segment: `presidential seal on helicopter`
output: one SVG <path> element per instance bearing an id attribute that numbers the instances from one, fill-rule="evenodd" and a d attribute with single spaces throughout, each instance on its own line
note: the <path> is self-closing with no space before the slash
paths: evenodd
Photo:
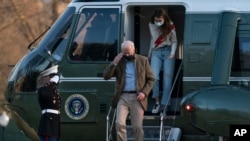
<path id="1" fill-rule="evenodd" d="M 67 99 L 65 103 L 65 111 L 68 117 L 74 120 L 78 120 L 82 119 L 88 114 L 89 108 L 89 104 L 87 99 L 83 95 L 77 94 L 72 94 L 74 95 L 70 95 Z"/>

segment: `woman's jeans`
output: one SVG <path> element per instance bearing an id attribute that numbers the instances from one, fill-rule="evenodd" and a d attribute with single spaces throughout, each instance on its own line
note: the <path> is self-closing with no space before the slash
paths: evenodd
<path id="1" fill-rule="evenodd" d="M 161 102 L 162 105 L 170 105 L 170 101 L 171 95 L 170 97 L 170 92 L 172 85 L 172 81 L 174 73 L 175 59 L 176 58 L 171 59 L 167 58 L 170 56 L 171 50 L 171 46 L 166 46 L 156 49 L 152 49 L 151 60 L 151 65 L 155 79 L 156 80 L 153 89 L 153 98 L 159 97 L 159 83 L 160 77 L 159 75 L 161 70 L 163 70 L 163 88 Z M 168 99 L 169 97 L 169 101 Z"/>
<path id="2" fill-rule="evenodd" d="M 41 141 L 60 141 L 54 137 L 49 137 L 43 136 L 39 136 L 40 140 Z"/>

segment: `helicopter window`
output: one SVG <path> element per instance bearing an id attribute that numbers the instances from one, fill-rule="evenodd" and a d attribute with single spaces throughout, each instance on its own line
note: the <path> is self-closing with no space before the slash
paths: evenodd
<path id="1" fill-rule="evenodd" d="M 250 69 L 250 64 L 249 60 L 250 56 L 250 37 L 239 37 L 241 38 L 236 38 L 235 45 L 233 60 L 232 67 L 232 71 L 235 72 L 249 71 Z"/>
<path id="2" fill-rule="evenodd" d="M 38 46 L 38 48 L 41 48 L 46 54 L 53 55 L 53 58 L 54 56 L 56 60 L 60 61 L 62 55 L 66 49 L 66 41 L 64 41 L 68 39 L 63 37 L 67 37 L 68 31 L 69 28 L 73 18 L 75 10 L 76 9 L 71 7 L 67 9 L 53 25 L 50 29 L 46 34 L 43 39 Z M 64 39 L 64 40 L 61 39 L 65 38 Z"/>
<path id="3" fill-rule="evenodd" d="M 69 27 L 71 26 L 68 26 L 68 28 L 66 28 L 62 36 L 59 38 L 54 46 L 56 47 L 54 48 L 53 48 L 52 52 L 53 52 L 52 56 L 58 61 L 61 61 L 65 50 L 67 46 L 68 37 L 69 31 Z"/>
<path id="4" fill-rule="evenodd" d="M 242 64 L 241 62 L 241 67 L 247 70 L 250 70 L 250 65 L 249 61 L 250 53 L 250 38 L 240 38 L 240 53 L 241 59 L 240 57 Z"/>
<path id="5" fill-rule="evenodd" d="M 74 45 L 71 47 L 70 52 L 70 56 L 71 60 L 76 61 L 109 61 L 113 60 L 113 59 L 117 53 L 118 30 L 119 13 L 119 9 L 115 8 L 106 8 L 94 9 L 90 8 L 88 9 L 84 9 L 81 14 L 78 22 L 76 32 L 75 30 Z"/>

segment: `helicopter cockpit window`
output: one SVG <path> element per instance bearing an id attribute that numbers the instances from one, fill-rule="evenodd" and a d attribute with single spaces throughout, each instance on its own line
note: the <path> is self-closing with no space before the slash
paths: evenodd
<path id="1" fill-rule="evenodd" d="M 57 41 L 55 45 L 53 45 L 57 48 L 53 48 L 52 53 L 53 51 L 52 56 L 55 60 L 60 61 L 62 60 L 63 55 L 65 52 L 67 45 L 69 30 L 70 25 L 69 27 L 68 25 L 68 29 L 67 27 L 64 32 L 61 36 Z"/>
<path id="2" fill-rule="evenodd" d="M 43 39 L 37 47 L 44 51 L 44 53 L 51 55 L 53 56 L 55 60 L 59 61 L 62 59 L 62 55 L 65 51 L 67 48 L 66 44 L 68 40 L 68 33 L 71 25 L 75 10 L 75 8 L 69 7 L 59 18 L 53 25 L 50 29 L 46 34 Z"/>
<path id="3" fill-rule="evenodd" d="M 70 50 L 69 55 L 70 59 L 74 61 L 109 61 L 113 60 L 117 53 L 118 32 L 119 18 L 119 9 L 115 8 L 102 8 L 98 9 L 88 8 L 89 9 L 84 9 L 81 14 L 78 22 L 76 32 L 75 30 L 74 42 Z"/>

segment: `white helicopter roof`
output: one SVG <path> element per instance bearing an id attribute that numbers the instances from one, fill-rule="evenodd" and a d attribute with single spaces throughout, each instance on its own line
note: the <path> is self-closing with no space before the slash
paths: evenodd
<path id="1" fill-rule="evenodd" d="M 140 6 L 147 5 L 183 5 L 186 9 L 186 13 L 193 12 L 191 13 L 196 12 L 201 13 L 206 12 L 204 13 L 211 12 L 211 13 L 225 11 L 244 12 L 250 12 L 249 5 L 250 0 L 153 0 L 155 1 L 149 0 L 119 0 L 121 1 L 111 2 L 73 2 L 68 6 L 73 6 L 78 8 L 82 6 L 85 3 L 87 5 L 91 3 L 92 7 L 94 5 L 109 5 L 114 4 L 123 5 L 123 11 L 125 10 L 127 6 L 136 5 Z"/>

